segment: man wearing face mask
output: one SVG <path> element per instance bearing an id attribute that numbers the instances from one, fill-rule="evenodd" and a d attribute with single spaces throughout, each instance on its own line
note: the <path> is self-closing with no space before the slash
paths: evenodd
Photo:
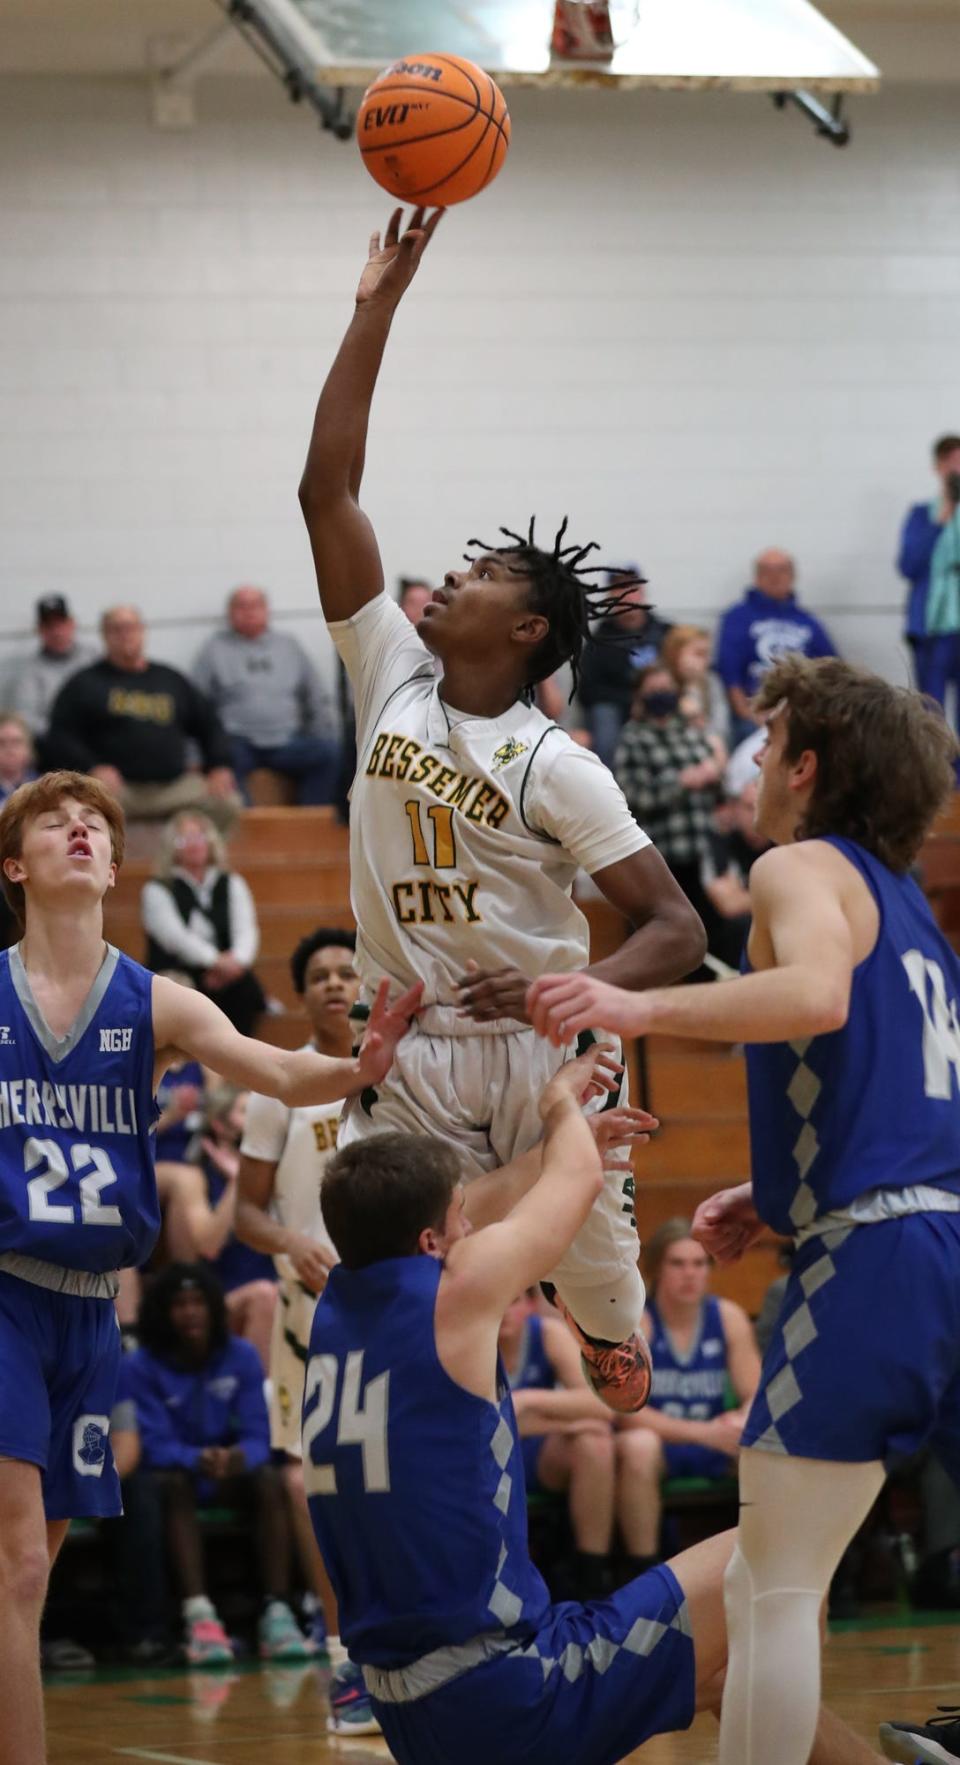
<path id="1" fill-rule="evenodd" d="M 637 821 L 645 828 L 689 900 L 704 920 L 709 942 L 715 914 L 702 885 L 701 870 L 713 830 L 713 815 L 723 771 L 722 753 L 716 753 L 711 735 L 690 724 L 680 710 L 677 684 L 670 672 L 658 662 L 640 670 L 635 679 L 630 719 L 623 725 L 614 759 L 613 772 Z"/>

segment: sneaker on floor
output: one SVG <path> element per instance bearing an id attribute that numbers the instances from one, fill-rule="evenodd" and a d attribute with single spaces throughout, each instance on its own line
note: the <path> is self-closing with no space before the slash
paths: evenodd
<path id="1" fill-rule="evenodd" d="M 330 1714 L 327 1723 L 328 1731 L 335 1734 L 356 1735 L 380 1734 L 381 1728 L 374 1712 L 360 1669 L 348 1660 L 345 1664 L 335 1669 L 331 1676 L 329 1691 Z"/>
<path id="2" fill-rule="evenodd" d="M 258 1629 L 259 1654 L 263 1660 L 301 1662 L 313 1660 L 319 1652 L 316 1642 L 302 1633 L 289 1606 L 283 1600 L 271 1600 L 260 1619 Z"/>
<path id="3" fill-rule="evenodd" d="M 329 1660 L 328 1645 L 328 1635 L 322 1603 L 314 1595 L 307 1595 L 304 1600 L 302 1610 L 302 1618 L 306 1632 L 316 1646 L 316 1658 L 320 1661 Z"/>
<path id="4" fill-rule="evenodd" d="M 952 1765 L 960 1759 L 960 1706 L 939 1706 L 939 1713 L 924 1724 L 914 1723 L 888 1723 L 880 1726 L 879 1737 L 885 1756 L 901 1765 Z"/>
<path id="5" fill-rule="evenodd" d="M 222 1624 L 214 1611 L 212 1616 L 194 1618 L 187 1623 L 186 1629 L 185 1652 L 186 1659 L 191 1665 L 204 1667 L 227 1665 L 234 1661 L 234 1651 Z"/>
<path id="6" fill-rule="evenodd" d="M 636 1332 L 620 1344 L 603 1344 L 593 1341 L 580 1327 L 560 1298 L 554 1293 L 552 1301 L 574 1335 L 581 1349 L 581 1363 L 586 1381 L 608 1408 L 618 1413 L 636 1413 L 648 1402 L 652 1386 L 652 1363 L 649 1345 L 642 1331 Z"/>
<path id="7" fill-rule="evenodd" d="M 70 1638 L 58 1638 L 51 1640 L 44 1640 L 41 1644 L 41 1665 L 46 1671 L 92 1671 L 96 1666 L 96 1659 L 90 1651 Z"/>

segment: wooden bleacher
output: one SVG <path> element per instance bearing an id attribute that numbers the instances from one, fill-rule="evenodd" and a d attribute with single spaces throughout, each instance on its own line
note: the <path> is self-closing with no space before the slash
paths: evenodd
<path id="1" fill-rule="evenodd" d="M 920 880 L 938 923 L 955 950 L 960 950 L 960 791 L 935 824 L 922 849 L 920 861 Z"/>
<path id="2" fill-rule="evenodd" d="M 632 1093 L 661 1119 L 657 1139 L 635 1153 L 637 1219 L 641 1238 L 648 1238 L 659 1223 L 675 1215 L 691 1216 L 699 1202 L 715 1190 L 745 1180 L 750 1171 L 743 1053 L 714 1043 L 696 1043 L 654 1035 L 631 1053 Z M 349 903 L 348 835 L 330 810 L 273 806 L 248 809 L 239 820 L 230 843 L 231 861 L 251 885 L 260 919 L 262 952 L 256 967 L 268 995 L 283 1003 L 283 1013 L 263 1019 L 261 1035 L 281 1046 L 294 1047 L 304 1040 L 305 1021 L 297 1009 L 289 974 L 289 955 L 297 940 L 321 922 L 345 928 L 353 924 Z M 960 951 L 960 792 L 930 834 L 921 855 L 920 874 L 941 928 Z M 107 937 L 140 960 L 145 950 L 139 914 L 140 889 L 152 872 L 151 860 L 134 855 L 125 863 L 106 910 Z M 768 1284 L 778 1274 L 778 1241 L 771 1235 L 761 1240 L 738 1265 L 715 1272 L 715 1291 L 735 1299 L 755 1315 Z M 626 922 L 601 898 L 580 902 L 591 926 L 591 945 L 595 960 L 614 952 L 628 933 Z"/>

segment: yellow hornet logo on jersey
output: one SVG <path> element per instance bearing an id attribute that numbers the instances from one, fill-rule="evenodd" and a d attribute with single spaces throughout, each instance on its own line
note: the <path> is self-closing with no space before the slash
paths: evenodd
<path id="1" fill-rule="evenodd" d="M 514 738 L 508 738 L 494 753 L 492 757 L 492 770 L 499 770 L 527 750 L 528 744 L 519 742 Z"/>

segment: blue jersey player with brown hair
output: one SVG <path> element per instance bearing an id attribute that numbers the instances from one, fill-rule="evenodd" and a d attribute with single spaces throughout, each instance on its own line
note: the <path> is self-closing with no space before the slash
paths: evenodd
<path id="1" fill-rule="evenodd" d="M 757 701 L 768 730 L 760 764 L 756 825 L 775 844 L 751 869 L 752 924 L 741 977 L 709 987 L 631 994 L 584 976 L 542 976 L 530 991 L 535 1027 L 562 1045 L 586 1022 L 625 1035 L 661 1032 L 746 1044 L 753 1180 L 700 1205 L 693 1230 L 721 1261 L 735 1258 L 766 1225 L 797 1242 L 789 1282 L 741 1442 L 739 1532 L 725 1587 L 731 1651 L 721 1726 L 720 1765 L 806 1765 L 818 1707 L 821 1607 L 840 1557 L 880 1492 L 889 1462 L 930 1446 L 960 1482 L 960 963 L 910 872 L 928 829 L 953 789 L 954 738 L 933 701 L 836 660 L 789 657 L 770 670 Z M 896 1758 L 948 1758 L 937 1739 L 884 1734 Z"/>
<path id="2" fill-rule="evenodd" d="M 331 1101 L 383 1080 L 420 993 L 413 988 L 390 1008 L 382 988 L 358 1058 L 333 1059 L 309 1049 L 290 1054 L 241 1036 L 211 1001 L 145 969 L 103 941 L 103 901 L 123 859 L 123 811 L 101 783 L 84 775 L 59 771 L 20 787 L 0 810 L 0 869 L 4 894 L 24 930 L 20 942 L 0 957 L 0 1659 L 4 1661 L 6 1694 L 0 1736 L 0 1765 L 40 1765 L 44 1751 L 38 1634 L 49 1571 L 72 1517 L 120 1513 L 120 1491 L 108 1437 L 121 1349 L 113 1300 L 119 1268 L 144 1262 L 158 1233 L 159 1211 L 150 1136 L 157 1113 L 154 1097 L 158 1077 L 177 1059 L 197 1059 L 238 1085 L 281 1098 L 292 1106 Z"/>
<path id="3" fill-rule="evenodd" d="M 497 1352 L 501 1318 L 517 1292 L 543 1278 L 581 1227 L 602 1185 L 602 1160 L 580 1102 L 595 1072 L 596 1052 L 564 1064 L 539 1095 L 542 1148 L 509 1171 L 480 1175 L 464 1187 L 458 1151 L 444 1140 L 394 1133 L 347 1144 L 324 1170 L 321 1205 L 340 1258 L 315 1309 L 304 1402 L 304 1478 L 317 1536 L 334 1585 L 351 1665 L 335 1675 L 334 1724 L 341 1688 L 360 1677 L 397 1765 L 615 1765 L 653 1734 L 689 1727 L 697 1709 L 718 1709 L 726 1661 L 722 1583 L 735 1538 L 727 1532 L 641 1575 L 606 1600 L 554 1604 L 528 1553 L 523 1464 L 508 1380 Z M 875 1765 L 877 1756 L 844 1725 L 822 1713 L 809 1765 Z"/>

